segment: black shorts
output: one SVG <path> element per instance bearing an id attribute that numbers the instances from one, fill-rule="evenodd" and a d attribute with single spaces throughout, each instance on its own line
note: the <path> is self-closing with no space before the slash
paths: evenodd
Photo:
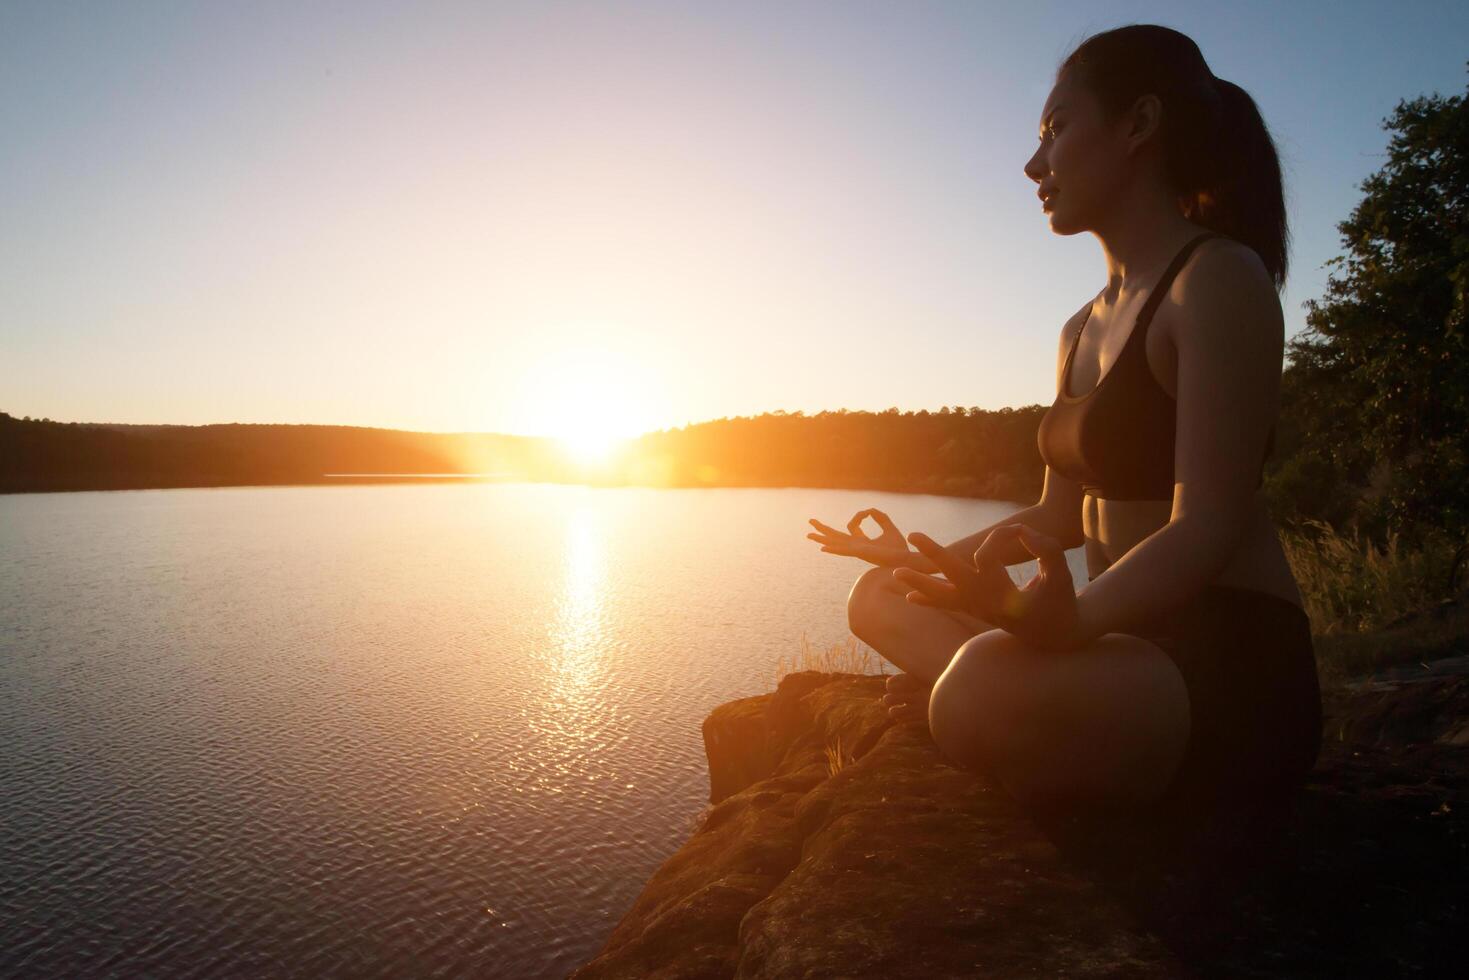
<path id="1" fill-rule="evenodd" d="M 1309 620 L 1301 608 L 1281 598 L 1254 590 L 1210 586 L 1197 598 L 1135 633 L 1159 645 L 1178 667 L 1187 689 L 1192 717 L 1186 753 L 1163 798 L 1162 804 L 1252 804 L 1282 798 L 1297 788 L 1315 765 L 1321 742 L 1322 704 Z"/>

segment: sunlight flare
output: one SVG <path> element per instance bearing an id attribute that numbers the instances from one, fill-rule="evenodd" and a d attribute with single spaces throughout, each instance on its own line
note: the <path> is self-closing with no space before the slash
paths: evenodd
<path id="1" fill-rule="evenodd" d="M 575 462 L 590 464 L 606 462 L 621 445 L 626 442 L 626 438 L 618 433 L 588 428 L 558 437 L 562 451 Z"/>
<path id="2" fill-rule="evenodd" d="M 587 340 L 544 354 L 526 374 L 517 404 L 521 430 L 554 437 L 569 461 L 588 466 L 607 462 L 628 439 L 654 427 L 658 408 L 654 392 L 658 386 L 647 365 L 623 352 L 597 345 L 597 335 L 609 335 L 608 330 L 588 331 Z"/>

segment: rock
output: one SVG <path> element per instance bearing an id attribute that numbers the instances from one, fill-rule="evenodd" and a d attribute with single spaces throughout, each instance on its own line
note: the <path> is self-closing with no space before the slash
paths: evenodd
<path id="1" fill-rule="evenodd" d="M 1126 977 L 1432 974 L 1461 956 L 1466 847 L 1465 726 L 1469 676 L 1330 692 L 1321 760 L 1307 787 L 1285 809 L 1270 813 L 1225 812 L 1206 822 L 1026 813 L 984 775 L 950 765 L 920 725 L 892 725 L 881 704 L 882 678 L 805 672 L 785 677 L 775 692 L 717 707 L 704 724 L 713 806 L 689 841 L 655 873 L 598 954 L 573 977 Z"/>

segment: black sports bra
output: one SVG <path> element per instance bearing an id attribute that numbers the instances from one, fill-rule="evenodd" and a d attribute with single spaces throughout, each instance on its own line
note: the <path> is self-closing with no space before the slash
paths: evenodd
<path id="1" fill-rule="evenodd" d="M 1051 469 L 1079 483 L 1087 494 L 1098 498 L 1124 500 L 1167 500 L 1173 498 L 1176 401 L 1161 388 L 1147 364 L 1145 346 L 1151 319 L 1189 255 L 1203 241 L 1224 235 L 1206 231 L 1183 246 L 1148 297 L 1134 327 L 1115 363 L 1088 393 L 1077 396 L 1069 395 L 1072 364 L 1085 322 L 1078 331 L 1065 362 L 1056 399 L 1042 419 L 1037 436 L 1041 456 Z M 1267 460 L 1274 449 L 1274 425 L 1264 455 Z"/>

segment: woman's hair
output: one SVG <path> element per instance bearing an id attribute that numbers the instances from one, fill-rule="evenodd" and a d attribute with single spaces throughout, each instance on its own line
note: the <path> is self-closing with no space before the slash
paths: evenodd
<path id="1" fill-rule="evenodd" d="M 1194 41 L 1182 33 L 1157 25 L 1129 25 L 1090 36 L 1065 58 L 1056 72 L 1058 82 L 1067 72 L 1096 96 L 1108 118 L 1115 119 L 1146 94 L 1156 95 L 1161 103 L 1160 137 L 1166 177 L 1178 192 L 1184 216 L 1254 248 L 1280 290 L 1287 275 L 1288 228 L 1279 161 L 1275 145 L 1253 99 L 1239 86 L 1214 76 Z"/>

